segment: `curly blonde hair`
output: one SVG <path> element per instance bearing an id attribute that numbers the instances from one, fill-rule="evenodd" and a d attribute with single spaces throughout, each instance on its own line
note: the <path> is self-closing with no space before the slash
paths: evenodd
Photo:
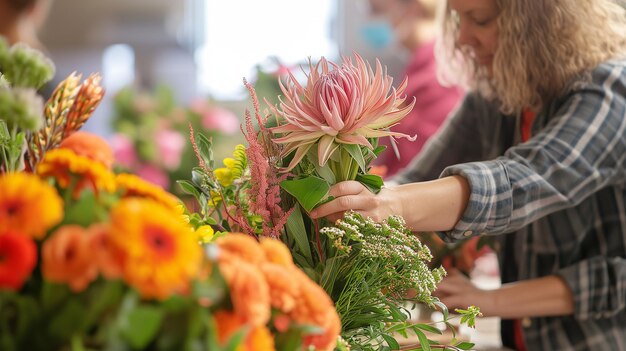
<path id="1" fill-rule="evenodd" d="M 458 23 L 448 3 L 442 8 L 441 17 L 443 24 L 437 55 L 440 62 L 440 77 L 444 82 L 462 84 L 468 89 L 480 92 L 483 96 L 499 101 L 503 113 L 516 113 L 527 107 L 537 111 L 555 98 L 568 91 L 588 77 L 588 72 L 602 62 L 612 59 L 626 57 L 626 10 L 613 0 L 495 0 L 500 11 L 497 23 L 499 29 L 497 50 L 495 54 L 491 74 L 475 62 L 470 48 L 459 46 L 456 41 L 459 29 Z"/>

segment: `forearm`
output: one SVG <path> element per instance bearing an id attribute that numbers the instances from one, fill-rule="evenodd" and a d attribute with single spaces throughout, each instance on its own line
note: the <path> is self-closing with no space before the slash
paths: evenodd
<path id="1" fill-rule="evenodd" d="M 394 187 L 394 191 L 400 200 L 402 209 L 402 215 L 406 221 L 409 227 L 416 231 L 446 231 L 452 229 L 459 220 L 463 214 L 467 205 L 469 197 L 469 186 L 464 177 L 458 175 L 439 179 L 433 181 L 407 184 Z"/>
<path id="2" fill-rule="evenodd" d="M 530 317 L 537 317 L 571 315 L 574 313 L 574 303 L 572 294 L 569 288 L 561 278 L 556 276 L 545 277 L 506 284 L 498 289 L 489 291 L 484 297 L 484 306 L 478 305 L 485 316 L 495 316 L 507 319 Z"/>

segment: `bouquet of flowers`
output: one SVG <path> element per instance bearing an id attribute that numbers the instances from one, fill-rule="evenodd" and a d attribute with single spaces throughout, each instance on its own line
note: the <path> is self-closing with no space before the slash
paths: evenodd
<path id="1" fill-rule="evenodd" d="M 237 146 L 232 157 L 224 159 L 223 166 L 216 168 L 210 139 L 191 130 L 191 137 L 200 165 L 192 171 L 192 181 L 179 181 L 181 187 L 198 199 L 201 211 L 190 214 L 190 223 L 197 227 L 209 225 L 217 231 L 215 237 L 227 236 L 226 232 L 236 230 L 258 239 L 267 237 L 280 238 L 291 250 L 295 263 L 325 290 L 334 302 L 341 319 L 341 335 L 351 348 L 359 350 L 399 349 L 396 333 L 405 336 L 410 332 L 416 334 L 424 350 L 444 346 L 428 339 L 426 332 L 442 333 L 431 325 L 408 323 L 408 312 L 404 308 L 409 291 L 416 296 L 411 301 L 441 308 L 448 324 L 448 311 L 431 293 L 445 274 L 442 268 L 429 268 L 427 264 L 432 258 L 430 251 L 406 227 L 402 217 L 392 216 L 379 224 L 356 213 L 348 213 L 337 223 L 312 220 L 306 213 L 327 199 L 330 186 L 338 181 L 358 180 L 375 192 L 382 187 L 382 178 L 368 173 L 370 162 L 384 149 L 377 146 L 378 137 L 410 137 L 387 129 L 401 120 L 411 108 L 413 104 L 404 105 L 403 93 L 406 81 L 396 90 L 378 62 L 375 71 L 356 54 L 355 61 L 346 57 L 341 66 L 323 59 L 314 65 L 310 62 L 306 85 L 302 85 L 292 75 L 286 83 L 279 82 L 284 96 L 278 106 L 269 105 L 270 114 L 262 115 L 254 90 L 251 85 L 244 81 L 252 97 L 254 116 L 246 110 L 244 132 L 248 146 Z M 459 311 L 462 321 L 472 325 L 479 311 L 474 307 Z M 468 349 L 472 344 L 453 342 L 452 348 Z"/>
<path id="2" fill-rule="evenodd" d="M 324 291 L 295 266 L 288 248 L 278 240 L 269 239 L 258 242 L 246 235 L 232 233 L 203 246 L 212 228 L 192 226 L 178 198 L 133 174 L 112 172 L 113 153 L 106 142 L 97 136 L 78 131 L 104 94 L 95 75 L 80 85 L 78 76 L 73 75 L 60 84 L 46 104 L 37 99 L 22 100 L 25 88 L 33 89 L 50 76 L 51 65 L 40 53 L 21 47 L 0 47 L 0 71 L 6 77 L 0 90 L 0 125 L 2 129 L 0 169 L 0 350 L 275 350 L 297 350 L 308 347 L 325 350 L 334 348 L 339 331 L 339 320 L 331 301 Z"/>
<path id="3" fill-rule="evenodd" d="M 220 141 L 219 145 L 224 145 L 225 152 L 236 143 L 230 142 L 239 130 L 240 121 L 234 113 L 206 99 L 196 99 L 188 107 L 178 104 L 171 89 L 164 85 L 159 85 L 152 92 L 140 91 L 130 86 L 122 89 L 116 95 L 114 101 L 114 114 L 112 123 L 115 133 L 112 139 L 112 145 L 121 170 L 132 172 L 153 183 L 173 192 L 179 190 L 174 186 L 174 181 L 189 174 L 195 162 L 194 154 L 185 137 L 188 123 L 204 130 L 213 138 Z"/>

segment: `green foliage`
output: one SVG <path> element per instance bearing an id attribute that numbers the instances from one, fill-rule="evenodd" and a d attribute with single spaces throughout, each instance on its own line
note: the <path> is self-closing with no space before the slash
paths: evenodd
<path id="1" fill-rule="evenodd" d="M 130 289 L 120 281 L 99 279 L 80 294 L 71 292 L 67 286 L 45 282 L 38 286 L 28 285 L 20 292 L 0 291 L 0 349 L 4 351 L 39 350 L 200 350 L 233 351 L 240 345 L 246 330 L 242 328 L 225 343 L 218 343 L 215 323 L 211 312 L 230 304 L 225 284 L 218 271 L 213 273 L 207 280 L 195 282 L 188 296 L 174 296 L 163 302 L 142 301 L 135 290 Z M 198 305 L 199 299 L 209 299 L 213 303 L 208 308 Z"/>
<path id="2" fill-rule="evenodd" d="M 321 178 L 313 176 L 310 176 L 298 179 L 288 180 L 281 182 L 281 187 L 290 194 L 295 197 L 305 210 L 309 212 L 324 199 L 328 196 L 330 185 Z"/>
<path id="3" fill-rule="evenodd" d="M 23 154 L 26 148 L 25 133 L 36 131 L 42 126 L 43 120 L 44 101 L 36 91 L 54 76 L 54 66 L 51 61 L 40 52 L 21 44 L 11 46 L 0 36 L 0 172 L 15 171 L 21 171 L 24 165 Z"/>

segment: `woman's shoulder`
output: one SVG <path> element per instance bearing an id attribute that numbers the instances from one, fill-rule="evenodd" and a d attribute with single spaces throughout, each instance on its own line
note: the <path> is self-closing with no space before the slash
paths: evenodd
<path id="1" fill-rule="evenodd" d="M 610 82 L 619 81 L 626 82 L 626 57 L 622 58 L 612 59 L 601 63 L 594 68 L 591 72 L 591 84 L 601 84 L 603 85 L 610 81 Z"/>

